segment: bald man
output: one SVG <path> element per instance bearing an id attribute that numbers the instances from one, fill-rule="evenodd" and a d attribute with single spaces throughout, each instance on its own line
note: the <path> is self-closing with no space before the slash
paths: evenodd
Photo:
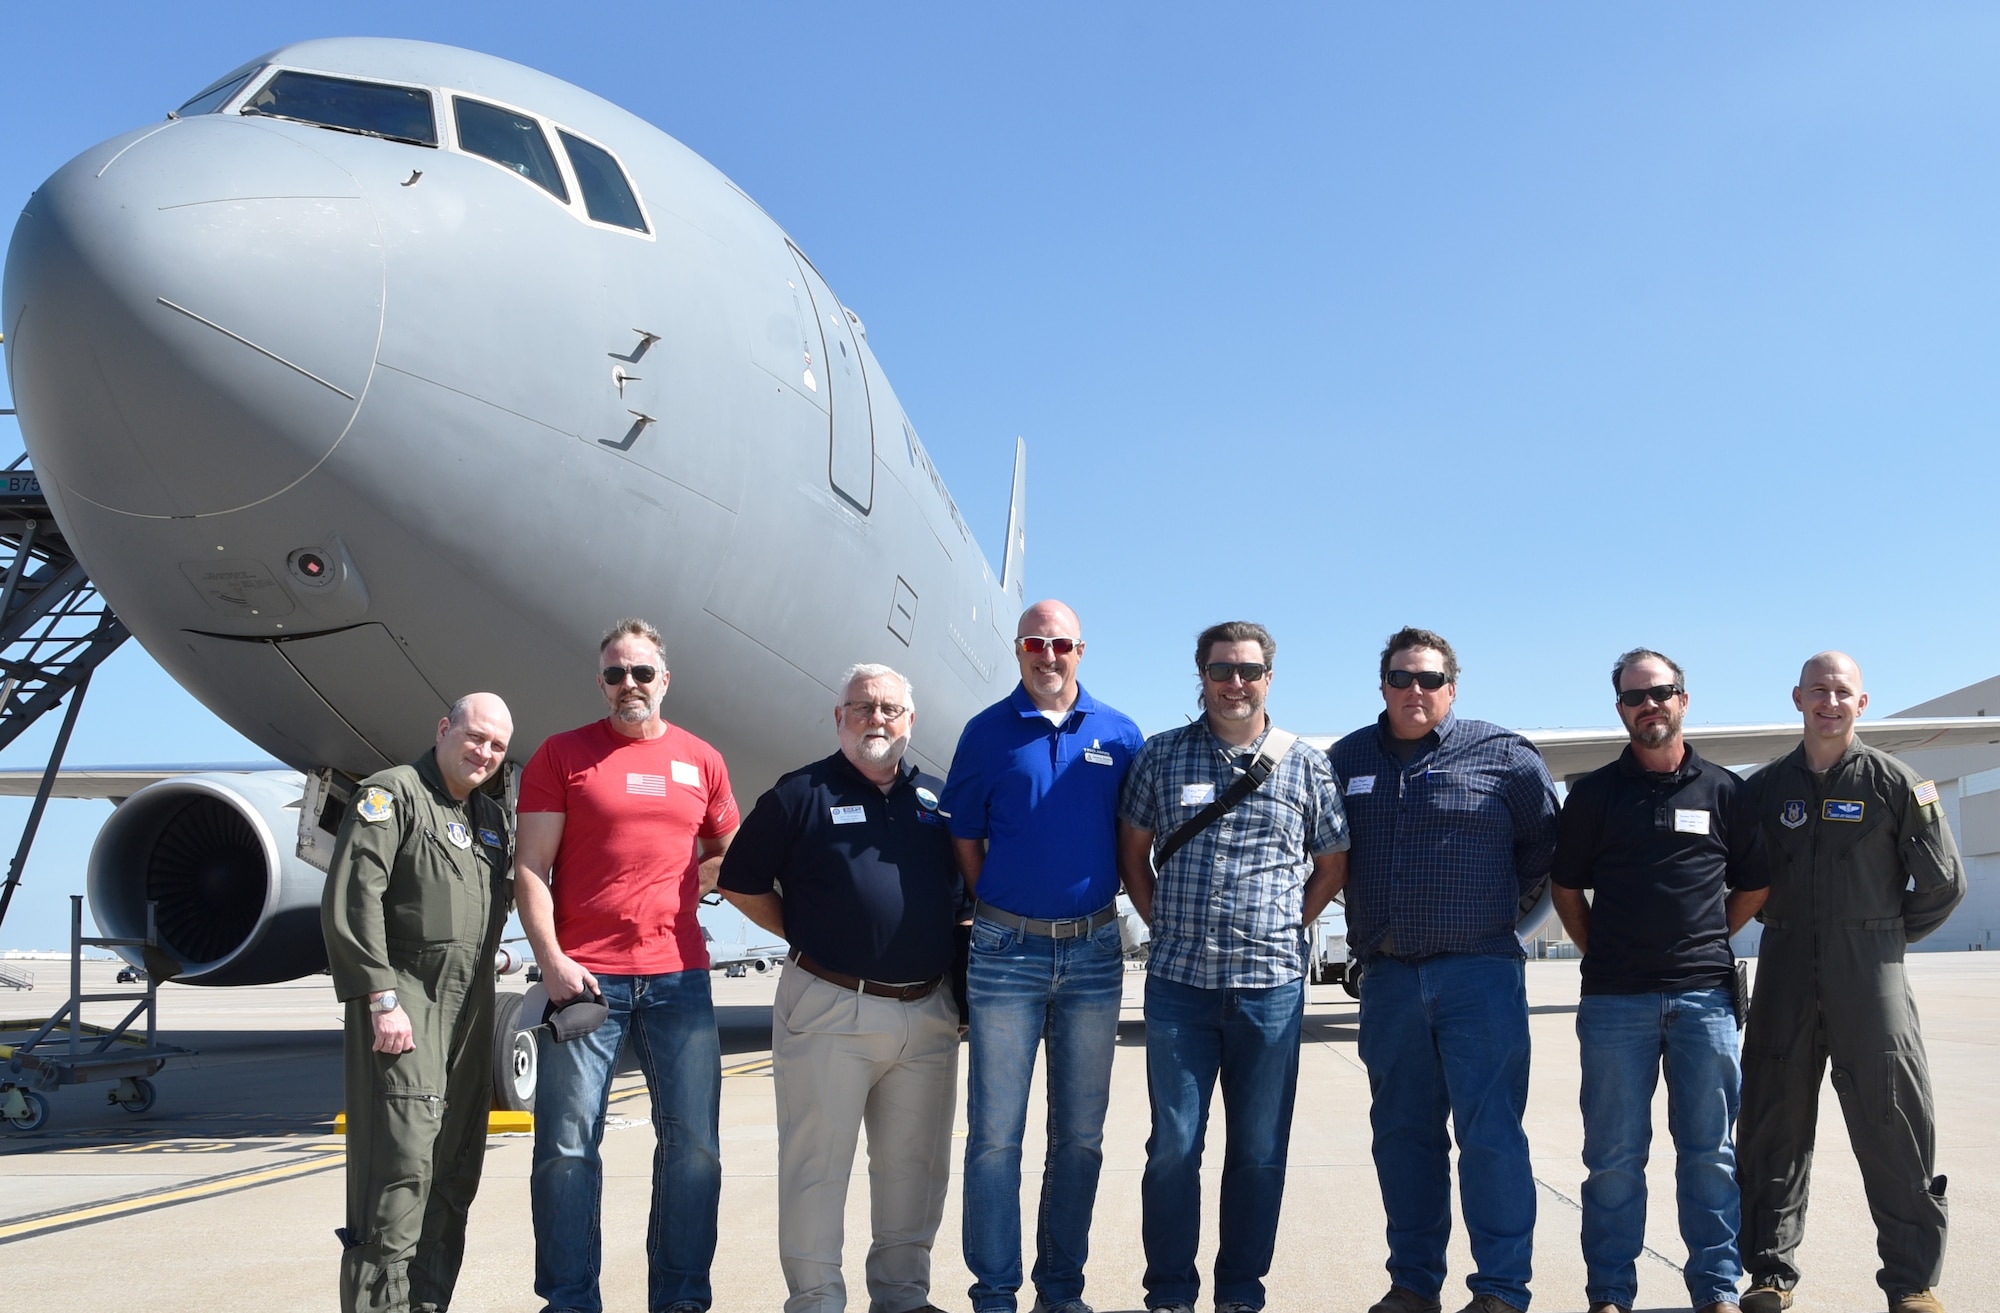
<path id="1" fill-rule="evenodd" d="M 1805 721 L 1802 744 L 1748 781 L 1744 816 L 1754 821 L 1769 869 L 1769 897 L 1758 917 L 1765 927 L 1745 1042 L 1738 1164 L 1742 1198 L 1742 1258 L 1752 1286 L 1740 1302 L 1744 1313 L 1776 1313 L 1790 1307 L 1800 1274 L 1793 1261 L 1803 1234 L 1821 1079 L 1828 1061 L 1878 1234 L 1879 1282 L 1893 1313 L 1942 1313 L 1933 1288 L 1941 1275 L 1946 1229 L 1945 1178 L 1935 1174 L 1931 1091 L 1916 1010 L 1903 965 L 1905 947 L 1937 929 L 1966 894 L 1965 874 L 1934 785 L 1902 762 L 1857 740 L 1855 724 L 1868 702 L 1858 665 L 1844 653 L 1826 651 L 1807 660 L 1792 696 Z"/>
<path id="2" fill-rule="evenodd" d="M 1047 1048 L 1049 1123 L 1032 1278 L 1039 1308 L 1052 1313 L 1085 1313 L 1083 1268 L 1102 1157 L 1102 1134 L 1123 984 L 1123 956 L 1117 917 L 1116 810 L 1122 782 L 1144 739 L 1133 720 L 1090 696 L 1075 679 L 1084 650 L 1079 619 L 1067 605 L 1050 599 L 1029 607 L 1020 618 L 1014 644 L 1022 680 L 1010 696 L 973 717 L 962 732 L 941 803 L 967 884 L 976 900 L 968 972 L 970 1048 L 962 1226 L 973 1313 L 1014 1313 L 1022 1280 L 1020 1172 L 1030 1080 L 1039 1047 Z"/>
<path id="3" fill-rule="evenodd" d="M 377 773 L 358 784 L 341 821 L 322 899 L 322 923 L 336 995 L 346 1003 L 344 1086 L 347 1120 L 347 1201 L 339 1284 L 342 1313 L 401 1313 L 448 1308 L 463 1255 L 467 1215 L 481 1175 L 491 1097 L 495 951 L 511 904 L 511 858 L 507 820 L 501 804 L 478 790 L 503 763 L 512 733 L 511 715 L 499 697 L 480 692 L 459 699 L 438 724 L 434 747 L 411 763 Z"/>

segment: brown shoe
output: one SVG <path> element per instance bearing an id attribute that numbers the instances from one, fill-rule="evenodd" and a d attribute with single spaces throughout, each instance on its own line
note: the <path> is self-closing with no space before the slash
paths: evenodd
<path id="1" fill-rule="evenodd" d="M 1740 1301 L 1741 1313 L 1781 1313 L 1791 1307 L 1793 1300 L 1792 1292 L 1774 1285 L 1759 1283 L 1746 1292 Z"/>
<path id="2" fill-rule="evenodd" d="M 1934 1291 L 1928 1289 L 1897 1296 L 1890 1301 L 1890 1313 L 1944 1313 L 1944 1307 Z"/>
<path id="3" fill-rule="evenodd" d="M 1387 1295 L 1370 1307 L 1367 1313 L 1441 1313 L 1442 1306 L 1439 1300 L 1426 1298 L 1406 1288 L 1392 1285 Z"/>

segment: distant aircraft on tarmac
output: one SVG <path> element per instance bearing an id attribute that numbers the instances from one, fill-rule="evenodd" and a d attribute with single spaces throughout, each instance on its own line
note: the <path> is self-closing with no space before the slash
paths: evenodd
<path id="1" fill-rule="evenodd" d="M 517 764 L 548 735 L 603 715 L 588 667 L 599 633 L 619 615 L 646 615 L 668 635 L 671 718 L 720 747 L 743 796 L 830 748 L 839 674 L 858 659 L 907 671 L 917 692 L 912 757 L 942 774 L 964 720 L 1012 687 L 1011 628 L 1024 599 L 1025 456 L 1017 442 L 1004 561 L 990 568 L 869 348 L 866 329 L 781 228 L 724 175 L 657 128 L 574 85 L 499 59 L 435 43 L 335 38 L 295 44 L 241 65 L 162 120 L 93 146 L 54 174 L 27 202 L 7 254 L 0 320 L 23 440 L 65 536 L 115 612 L 167 672 L 285 769 L 69 773 L 61 793 L 123 800 L 98 837 L 86 883 L 104 934 L 141 934 L 149 901 L 181 983 L 227 985 L 294 979 L 324 966 L 316 911 L 333 827 L 355 779 L 419 755 L 451 696 L 490 688 L 513 707 Z M 1623 731 L 1534 734 L 1562 776 L 1611 758 Z M 1988 721 L 1869 722 L 1864 731 L 1939 744 L 2000 740 Z M 1737 759 L 1771 755 L 1798 736 L 1797 724 L 1736 732 Z"/>

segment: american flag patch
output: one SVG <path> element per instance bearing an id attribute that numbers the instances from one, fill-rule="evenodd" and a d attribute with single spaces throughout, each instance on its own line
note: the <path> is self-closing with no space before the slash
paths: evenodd
<path id="1" fill-rule="evenodd" d="M 1926 780 L 1918 783 L 1914 791 L 1915 800 L 1921 805 L 1927 806 L 1938 804 L 1939 796 L 1937 788 L 1933 781 Z"/>
<path id="2" fill-rule="evenodd" d="M 660 797 L 665 797 L 667 781 L 665 775 L 630 772 L 627 776 L 627 794 Z"/>

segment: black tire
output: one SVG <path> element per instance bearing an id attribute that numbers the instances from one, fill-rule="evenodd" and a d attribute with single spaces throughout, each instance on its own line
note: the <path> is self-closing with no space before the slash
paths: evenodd
<path id="1" fill-rule="evenodd" d="M 42 1094 L 22 1089 L 21 1093 L 26 1105 L 25 1113 L 7 1118 L 8 1124 L 14 1129 L 22 1131 L 32 1131 L 38 1129 L 46 1123 L 50 1110 L 49 1102 Z"/>
<path id="2" fill-rule="evenodd" d="M 505 1111 L 534 1111 L 539 1049 L 533 1033 L 523 1035 L 516 1029 L 524 995 L 509 992 L 497 994 L 495 1002 L 492 1055 L 493 1095 L 492 1108 Z"/>
<path id="3" fill-rule="evenodd" d="M 1360 998 L 1363 967 L 1358 961 L 1347 965 L 1340 982 L 1344 990 L 1349 996 L 1358 1000 Z"/>
<path id="4" fill-rule="evenodd" d="M 114 1096 L 114 1101 L 126 1112 L 136 1115 L 149 1111 L 157 1101 L 157 1087 L 146 1077 L 137 1077 L 132 1079 L 133 1095 L 126 1099 L 119 1099 Z"/>

